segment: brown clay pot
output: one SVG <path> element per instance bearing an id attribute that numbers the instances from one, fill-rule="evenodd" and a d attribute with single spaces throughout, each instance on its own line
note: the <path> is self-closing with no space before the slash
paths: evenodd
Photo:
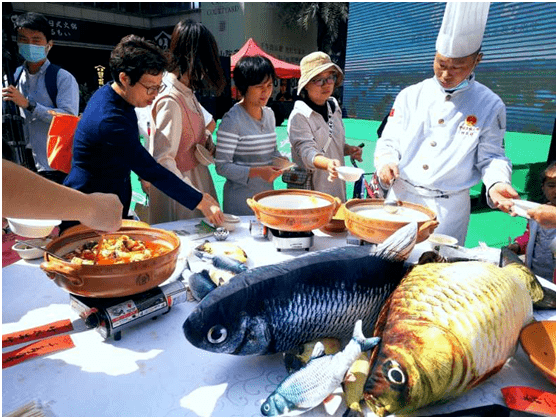
<path id="1" fill-rule="evenodd" d="M 338 210 L 334 215 L 330 221 L 330 222 L 323 226 L 320 230 L 327 233 L 341 233 L 346 231 L 345 218 L 344 212 L 346 207 L 342 204 Z"/>
<path id="2" fill-rule="evenodd" d="M 345 204 L 345 223 L 348 230 L 356 236 L 370 243 L 381 243 L 397 230 L 406 225 L 409 221 L 397 221 L 373 218 L 362 215 L 355 211 L 370 208 L 383 208 L 384 199 L 352 199 Z M 423 206 L 402 201 L 398 201 L 398 205 L 423 213 L 428 217 L 428 220 L 418 222 L 417 243 L 424 241 L 431 235 L 439 223 L 434 212 Z"/>
<path id="3" fill-rule="evenodd" d="M 283 231 L 298 232 L 305 232 L 320 228 L 328 223 L 341 205 L 341 200 L 328 194 L 316 191 L 292 189 L 285 190 L 265 191 L 257 194 L 252 198 L 247 199 L 247 203 L 254 212 L 259 221 L 266 226 Z"/>
<path id="4" fill-rule="evenodd" d="M 52 280 L 60 287 L 70 293 L 82 296 L 105 298 L 126 296 L 149 290 L 159 285 L 171 276 L 175 269 L 180 248 L 180 240 L 174 233 L 163 230 L 146 227 L 124 227 L 117 232 L 105 236 L 111 236 L 125 234 L 135 239 L 159 243 L 167 245 L 171 250 L 163 255 L 142 261 L 122 264 L 108 265 L 78 265 L 60 260 L 45 253 L 41 267 Z M 46 249 L 62 257 L 88 241 L 99 240 L 99 234 L 91 229 L 85 230 L 80 230 L 65 234 L 47 244 Z"/>

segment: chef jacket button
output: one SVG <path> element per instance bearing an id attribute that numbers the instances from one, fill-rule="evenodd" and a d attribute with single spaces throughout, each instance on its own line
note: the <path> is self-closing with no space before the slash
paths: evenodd
<path id="1" fill-rule="evenodd" d="M 452 97 L 452 96 L 448 94 L 445 98 L 446 101 L 450 101 Z"/>
<path id="2" fill-rule="evenodd" d="M 424 166 L 423 164 L 423 168 L 424 170 L 428 170 L 429 168 L 429 166 L 425 164 Z"/>
<path id="3" fill-rule="evenodd" d="M 444 122 L 444 119 L 439 119 L 438 122 L 438 124 L 444 124 L 445 120 Z"/>
<path id="4" fill-rule="evenodd" d="M 435 147 L 437 145 L 436 141 L 431 141 L 430 145 L 433 147 Z"/>

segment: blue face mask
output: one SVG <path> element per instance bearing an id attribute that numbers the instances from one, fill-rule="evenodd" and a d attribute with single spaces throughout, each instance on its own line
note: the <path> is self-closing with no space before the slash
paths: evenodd
<path id="1" fill-rule="evenodd" d="M 39 62 L 47 58 L 47 53 L 46 46 L 42 45 L 42 46 L 38 45 L 18 43 L 19 52 L 23 57 L 26 61 L 33 63 Z"/>
<path id="2" fill-rule="evenodd" d="M 448 92 L 455 92 L 463 89 L 467 87 L 469 84 L 471 77 L 472 74 L 471 74 L 468 76 L 461 82 L 456 86 L 452 88 L 448 89 L 444 88 L 445 91 Z M 436 79 L 442 88 L 443 88 L 438 79 L 436 77 Z"/>

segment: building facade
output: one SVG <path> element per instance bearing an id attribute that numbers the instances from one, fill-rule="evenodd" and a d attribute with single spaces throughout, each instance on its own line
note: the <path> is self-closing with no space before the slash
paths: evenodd
<path id="1" fill-rule="evenodd" d="M 435 44 L 445 9 L 445 3 L 417 2 L 350 3 L 343 105 L 349 117 L 374 120 L 382 120 L 389 111 L 398 92 L 408 86 L 433 76 L 432 64 L 435 53 Z M 551 134 L 556 119 L 556 4 L 537 2 L 492 2 L 490 8 L 482 49 L 484 57 L 476 71 L 476 79 L 487 86 L 501 97 L 507 108 L 507 127 L 509 131 Z"/>

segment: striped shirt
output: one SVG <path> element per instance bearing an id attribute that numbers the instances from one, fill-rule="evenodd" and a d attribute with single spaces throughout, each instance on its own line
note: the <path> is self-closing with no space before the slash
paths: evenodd
<path id="1" fill-rule="evenodd" d="M 254 120 L 242 106 L 237 103 L 224 115 L 217 131 L 217 141 L 215 161 L 217 173 L 227 179 L 223 190 L 223 211 L 238 215 L 253 215 L 245 200 L 260 192 L 273 189 L 273 184 L 264 181 L 259 177 L 249 178 L 250 168 L 271 165 L 274 158 L 280 156 L 277 147 L 275 127 L 275 116 L 270 107 L 263 107 L 263 115 L 261 120 Z"/>

